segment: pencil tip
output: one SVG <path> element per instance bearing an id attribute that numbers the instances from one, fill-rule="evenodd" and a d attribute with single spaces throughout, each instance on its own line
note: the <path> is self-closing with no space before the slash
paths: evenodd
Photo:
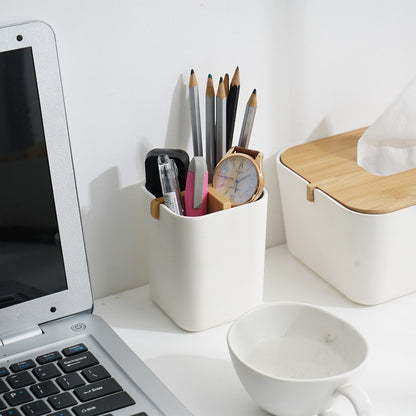
<path id="1" fill-rule="evenodd" d="M 212 79 L 212 75 L 210 74 L 209 73 L 208 78 Z"/>
<path id="2" fill-rule="evenodd" d="M 192 68 L 191 71 L 191 75 L 194 74 L 194 70 Z"/>
<path id="3" fill-rule="evenodd" d="M 236 70 L 239 70 L 239 66 L 237 64 Z"/>
<path id="4" fill-rule="evenodd" d="M 219 83 L 223 82 L 223 78 L 221 76 L 219 82 Z"/>
<path id="5" fill-rule="evenodd" d="M 253 94 L 256 94 L 256 89 L 254 89 L 253 92 Z"/>

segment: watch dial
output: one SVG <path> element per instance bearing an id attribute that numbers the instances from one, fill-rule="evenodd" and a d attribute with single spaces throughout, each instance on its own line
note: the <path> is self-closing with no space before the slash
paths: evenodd
<path id="1" fill-rule="evenodd" d="M 235 155 L 237 156 L 231 156 L 222 161 L 217 167 L 213 180 L 213 187 L 233 201 L 240 204 L 249 201 L 250 199 L 256 191 L 258 186 L 258 176 L 257 171 L 253 163 L 248 158 Z"/>

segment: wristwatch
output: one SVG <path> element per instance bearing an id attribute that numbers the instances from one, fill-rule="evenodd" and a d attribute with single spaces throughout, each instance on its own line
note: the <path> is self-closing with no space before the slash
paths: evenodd
<path id="1" fill-rule="evenodd" d="M 262 194 L 264 186 L 263 163 L 263 153 L 242 147 L 235 146 L 231 148 L 219 162 L 215 168 L 213 175 L 212 186 L 231 200 L 231 205 L 235 206 L 254 201 L 258 199 Z"/>

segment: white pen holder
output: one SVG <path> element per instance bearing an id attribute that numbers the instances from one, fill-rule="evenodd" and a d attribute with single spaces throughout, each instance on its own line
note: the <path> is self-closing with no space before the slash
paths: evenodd
<path id="1" fill-rule="evenodd" d="M 160 205 L 159 220 L 150 216 L 150 206 L 154 196 L 142 186 L 146 211 L 147 251 L 150 293 L 151 298 L 178 326 L 189 331 L 200 331 L 233 320 L 246 311 L 261 304 L 263 299 L 263 287 L 267 207 L 268 194 L 265 189 L 260 199 L 251 203 L 197 217 L 188 217 L 176 215 L 164 205 Z"/>

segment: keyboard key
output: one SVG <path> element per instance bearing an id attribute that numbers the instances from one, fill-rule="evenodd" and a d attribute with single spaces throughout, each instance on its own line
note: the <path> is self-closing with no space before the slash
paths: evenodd
<path id="1" fill-rule="evenodd" d="M 22 406 L 21 409 L 26 416 L 38 416 L 43 415 L 50 412 L 51 410 L 47 404 L 43 401 L 39 400 L 34 402 L 29 403 Z"/>
<path id="2" fill-rule="evenodd" d="M 20 390 L 15 390 L 4 394 L 4 398 L 10 406 L 16 406 L 33 400 L 32 396 L 29 393 L 26 389 L 18 389 Z"/>
<path id="3" fill-rule="evenodd" d="M 0 399 L 0 410 L 4 410 L 6 407 L 5 403 Z"/>
<path id="4" fill-rule="evenodd" d="M 108 378 L 111 376 L 110 375 L 106 369 L 101 365 L 97 365 L 97 366 L 92 367 L 82 371 L 81 373 L 90 383 L 102 380 L 103 379 Z"/>
<path id="5" fill-rule="evenodd" d="M 15 408 L 11 408 L 13 409 L 8 409 L 4 411 L 0 411 L 0 416 L 21 416 L 21 413 Z"/>
<path id="6" fill-rule="evenodd" d="M 57 351 L 52 351 L 54 352 L 47 353 L 37 357 L 36 359 L 39 364 L 46 364 L 50 362 L 56 361 L 62 358 L 62 355 Z"/>
<path id="7" fill-rule="evenodd" d="M 0 370 L 0 377 L 3 377 L 10 374 L 10 373 L 6 367 L 1 367 Z"/>
<path id="8" fill-rule="evenodd" d="M 34 385 L 30 387 L 31 392 L 38 398 L 41 398 L 53 395 L 59 393 L 60 391 L 57 387 L 52 381 L 49 380 L 44 382 Z"/>
<path id="9" fill-rule="evenodd" d="M 73 389 L 80 386 L 85 385 L 85 383 L 83 379 L 76 373 L 72 373 L 65 375 L 56 379 L 56 381 L 63 390 L 68 390 Z"/>
<path id="10" fill-rule="evenodd" d="M 10 367 L 11 371 L 15 373 L 32 368 L 36 366 L 36 364 L 33 360 L 29 359 L 29 360 L 22 361 L 11 365 Z"/>
<path id="11" fill-rule="evenodd" d="M 66 392 L 53 396 L 52 396 L 47 399 L 54 409 L 54 410 L 58 410 L 71 406 L 75 405 L 77 402 L 71 394 L 67 392 Z"/>
<path id="12" fill-rule="evenodd" d="M 67 410 L 64 409 L 50 414 L 47 416 L 71 416 L 70 412 Z"/>
<path id="13" fill-rule="evenodd" d="M 62 353 L 67 357 L 68 357 L 84 352 L 88 351 L 88 348 L 82 343 L 69 347 L 64 349 L 63 348 Z"/>
<path id="14" fill-rule="evenodd" d="M 63 359 L 58 362 L 59 367 L 66 373 L 74 372 L 98 364 L 98 360 L 95 358 L 91 352 L 86 352 Z"/>
<path id="15" fill-rule="evenodd" d="M 9 389 L 6 384 L 3 380 L 0 380 L 0 393 L 3 393 L 9 390 Z"/>
<path id="16" fill-rule="evenodd" d="M 72 410 L 77 416 L 96 416 L 100 414 L 109 412 L 129 406 L 135 404 L 135 402 L 127 393 L 123 391 L 109 396 L 104 397 L 73 407 Z"/>
<path id="17" fill-rule="evenodd" d="M 99 398 L 117 392 L 122 391 L 122 387 L 112 378 L 100 381 L 78 388 L 74 390 L 74 394 L 78 397 L 79 400 L 83 402 Z"/>
<path id="18" fill-rule="evenodd" d="M 50 364 L 43 365 L 32 370 L 32 372 L 39 381 L 43 381 L 60 376 L 62 374 L 54 364 L 50 363 Z"/>
<path id="19" fill-rule="evenodd" d="M 16 389 L 20 387 L 24 387 L 35 383 L 36 382 L 29 372 L 25 371 L 26 372 L 23 372 L 11 375 L 6 378 L 7 382 L 12 386 L 12 388 Z"/>

